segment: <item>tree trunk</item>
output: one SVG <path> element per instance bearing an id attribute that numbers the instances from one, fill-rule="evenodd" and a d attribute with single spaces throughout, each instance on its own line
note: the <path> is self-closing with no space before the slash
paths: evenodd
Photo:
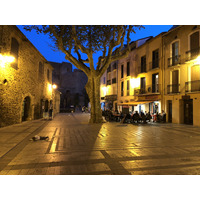
<path id="1" fill-rule="evenodd" d="M 97 77 L 93 75 L 89 75 L 91 76 L 88 76 L 88 81 L 85 87 L 90 100 L 91 108 L 90 123 L 101 123 L 103 121 L 102 116 L 102 114 L 100 102 L 100 78 Z"/>

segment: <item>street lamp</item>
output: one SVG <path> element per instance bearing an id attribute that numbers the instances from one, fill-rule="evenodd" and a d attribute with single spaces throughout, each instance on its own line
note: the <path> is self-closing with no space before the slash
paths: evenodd
<path id="1" fill-rule="evenodd" d="M 53 84 L 52 87 L 54 89 L 58 88 L 57 87 L 57 85 Z"/>
<path id="2" fill-rule="evenodd" d="M 8 64 L 13 63 L 15 61 L 15 57 L 8 55 L 4 55 L 0 54 L 0 66 L 4 67 Z"/>
<path id="3" fill-rule="evenodd" d="M 200 56 L 198 56 L 195 60 L 195 64 L 198 65 L 200 65 Z"/>

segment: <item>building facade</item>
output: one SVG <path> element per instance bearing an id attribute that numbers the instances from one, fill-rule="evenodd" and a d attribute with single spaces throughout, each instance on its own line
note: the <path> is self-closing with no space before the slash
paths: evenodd
<path id="1" fill-rule="evenodd" d="M 165 62 L 164 71 L 165 78 L 164 89 L 165 93 L 164 98 L 164 106 L 167 113 L 167 122 L 177 123 L 192 124 L 200 127 L 200 58 L 200 26 L 194 25 L 188 25 L 186 26 L 178 26 L 169 31 L 164 35 L 163 40 L 164 56 L 165 54 L 164 64 Z"/>
<path id="2" fill-rule="evenodd" d="M 154 37 L 145 38 L 139 46 L 135 40 L 135 48 L 133 48 L 128 57 L 117 61 L 117 91 L 117 110 L 126 113 L 136 111 L 141 112 L 160 113 L 163 109 L 166 113 L 168 122 L 176 123 L 191 124 L 196 126 L 200 126 L 200 45 L 200 25 L 186 25 L 184 26 L 173 26 L 168 32 L 162 33 Z M 105 93 L 110 95 L 108 85 L 102 85 L 101 94 Z M 104 82 L 109 81 L 108 73 L 103 75 Z"/>
<path id="3" fill-rule="evenodd" d="M 102 110 L 108 109 L 113 110 L 117 110 L 117 91 L 118 83 L 117 85 L 118 78 L 117 80 L 118 74 L 118 63 L 117 61 L 110 64 L 107 70 L 101 78 L 101 92 L 101 106 Z"/>
<path id="4" fill-rule="evenodd" d="M 136 49 L 136 71 L 135 69 L 136 74 L 135 85 L 133 85 L 134 89 L 134 99 L 136 104 L 137 102 L 137 106 L 135 106 L 135 110 L 136 110 L 140 113 L 141 111 L 146 112 L 144 111 L 149 112 L 153 114 L 158 113 L 156 112 L 161 113 L 162 105 L 162 96 L 163 92 L 162 90 L 163 72 L 162 67 L 163 69 L 162 60 L 163 62 L 162 56 L 163 58 L 162 47 L 162 37 L 163 33 L 162 33 L 158 35 L 159 36 L 149 38 L 145 43 Z"/>
<path id="5" fill-rule="evenodd" d="M 47 111 L 53 102 L 52 90 L 52 72 L 53 68 L 41 54 L 23 34 L 16 26 L 0 26 L 0 53 L 1 57 L 0 66 L 0 127 L 18 123 L 29 120 L 38 119 L 42 117 L 45 110 Z M 4 59 L 11 56 L 15 58 L 14 63 L 9 63 Z"/>
<path id="6" fill-rule="evenodd" d="M 64 112 L 69 110 L 71 106 L 73 106 L 80 110 L 80 108 L 84 106 L 88 106 L 89 101 L 88 97 L 86 93 L 85 86 L 87 82 L 87 77 L 84 72 L 78 69 L 76 69 L 72 70 L 72 65 L 71 63 L 63 62 L 62 63 L 50 62 L 53 67 L 54 67 L 53 76 L 53 83 L 55 83 L 58 87 L 58 89 L 61 93 L 61 99 L 60 108 L 61 112 Z"/>

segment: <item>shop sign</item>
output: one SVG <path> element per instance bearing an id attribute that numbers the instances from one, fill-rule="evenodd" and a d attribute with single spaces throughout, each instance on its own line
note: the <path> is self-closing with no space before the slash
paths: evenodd
<path id="1" fill-rule="evenodd" d="M 147 95 L 149 96 L 145 96 L 145 100 L 151 100 L 155 101 L 161 99 L 161 95 Z"/>

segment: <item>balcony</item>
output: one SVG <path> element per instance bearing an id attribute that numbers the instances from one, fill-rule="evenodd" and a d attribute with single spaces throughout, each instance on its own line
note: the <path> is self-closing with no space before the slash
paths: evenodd
<path id="1" fill-rule="evenodd" d="M 168 58 L 168 67 L 177 66 L 175 65 L 181 64 L 181 57 L 182 56 L 178 55 L 176 56 L 175 56 Z"/>
<path id="2" fill-rule="evenodd" d="M 173 94 L 180 93 L 180 84 L 170 84 L 172 85 L 167 85 L 167 94 Z"/>
<path id="3" fill-rule="evenodd" d="M 155 69 L 159 68 L 159 59 L 155 59 L 157 60 L 153 60 L 152 62 L 149 62 L 149 70 Z"/>
<path id="4" fill-rule="evenodd" d="M 116 82 L 116 78 L 113 78 L 112 80 L 112 84 L 115 84 Z"/>
<path id="5" fill-rule="evenodd" d="M 191 60 L 196 59 L 196 56 L 197 58 L 200 54 L 200 46 L 199 48 L 190 50 L 186 52 L 186 61 L 190 61 Z"/>
<path id="6" fill-rule="evenodd" d="M 111 80 L 107 80 L 107 85 L 111 85 Z"/>
<path id="7" fill-rule="evenodd" d="M 185 91 L 186 93 L 195 92 L 199 92 L 200 90 L 200 80 L 196 80 L 198 81 L 190 81 L 185 83 Z"/>
<path id="8" fill-rule="evenodd" d="M 138 88 L 134 90 L 134 94 L 136 95 L 147 94 L 155 94 L 160 93 L 161 87 L 161 85 L 159 84 L 155 84 L 151 85 L 146 85 L 146 87 L 138 89 Z"/>

